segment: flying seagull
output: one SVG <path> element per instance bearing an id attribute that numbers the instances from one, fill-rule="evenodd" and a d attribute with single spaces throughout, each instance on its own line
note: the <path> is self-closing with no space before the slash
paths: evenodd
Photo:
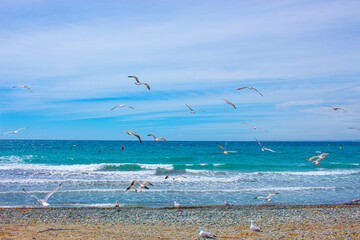
<path id="1" fill-rule="evenodd" d="M 310 158 L 306 160 L 309 161 L 310 161 L 314 163 L 315 165 L 319 165 L 321 163 L 321 159 L 322 161 L 326 156 L 330 154 L 331 153 L 323 153 L 317 156 L 310 157 Z M 314 162 L 313 159 L 314 159 L 316 158 L 316 159 Z"/>
<path id="2" fill-rule="evenodd" d="M 132 188 L 134 188 L 137 194 L 138 193 L 143 192 L 141 190 L 142 188 L 149 189 L 149 188 L 145 186 L 146 187 L 142 187 L 140 186 L 137 188 L 132 185 L 131 185 L 125 190 L 127 191 L 131 189 Z"/>
<path id="3" fill-rule="evenodd" d="M 246 89 L 254 90 L 259 94 L 262 96 L 263 96 L 258 90 L 252 87 L 244 87 L 236 89 L 238 90 L 242 90 L 248 88 Z"/>
<path id="4" fill-rule="evenodd" d="M 177 179 L 181 177 L 186 178 L 185 176 L 181 175 L 175 176 L 177 177 L 173 177 L 170 175 L 168 175 L 164 178 L 166 179 L 171 178 L 175 181 L 180 181 Z"/>
<path id="5" fill-rule="evenodd" d="M 253 222 L 255 221 L 251 220 L 251 224 L 250 229 L 252 231 L 260 231 L 260 228 L 256 226 L 255 226 Z"/>
<path id="6" fill-rule="evenodd" d="M 133 180 L 133 181 L 130 186 L 134 185 L 136 182 L 138 184 L 143 188 L 147 187 L 144 185 L 149 184 L 152 186 L 154 185 L 152 183 L 148 181 L 144 181 L 143 183 L 138 182 L 137 180 Z"/>
<path id="7" fill-rule="evenodd" d="M 205 111 L 194 111 L 189 105 L 185 104 L 190 110 L 192 112 L 190 113 L 203 112 Z"/>
<path id="8" fill-rule="evenodd" d="M 236 151 L 226 151 L 220 144 L 216 143 L 223 151 L 223 154 L 234 153 L 238 152 Z"/>
<path id="9" fill-rule="evenodd" d="M 245 124 L 250 125 L 254 130 L 259 129 L 267 132 L 268 131 L 264 129 L 253 125 L 249 123 L 242 123 Z"/>
<path id="10" fill-rule="evenodd" d="M 174 207 L 176 208 L 180 208 L 181 205 L 175 201 L 174 202 Z"/>
<path id="11" fill-rule="evenodd" d="M 267 148 L 263 147 L 263 145 L 255 138 L 258 143 L 261 147 L 262 152 L 263 151 L 268 150 L 266 151 L 276 152 L 274 150 Z"/>
<path id="12" fill-rule="evenodd" d="M 149 134 L 146 136 L 150 136 L 154 137 L 154 140 L 157 141 L 162 140 L 166 141 L 166 139 L 162 137 L 158 138 L 154 135 L 153 134 Z"/>
<path id="13" fill-rule="evenodd" d="M 271 197 L 280 193 L 270 193 L 267 197 L 259 196 L 258 196 L 253 199 L 257 199 L 262 198 L 267 201 L 269 202 L 272 201 Z"/>
<path id="14" fill-rule="evenodd" d="M 335 111 L 340 110 L 341 111 L 348 112 L 348 111 L 344 109 L 339 107 L 329 106 L 323 106 L 326 107 L 330 107 L 331 108 Z"/>
<path id="15" fill-rule="evenodd" d="M 233 106 L 234 109 L 236 109 L 235 105 L 226 99 L 221 99 L 226 101 L 225 102 L 225 103 L 230 105 Z"/>
<path id="16" fill-rule="evenodd" d="M 28 89 L 32 94 L 32 90 L 26 85 L 19 85 L 11 87 L 14 88 L 20 87 Z"/>
<path id="17" fill-rule="evenodd" d="M 133 135 L 137 137 L 140 143 L 142 143 L 140 136 L 136 133 L 132 131 L 128 130 L 125 130 L 125 133 L 126 131 L 128 135 Z"/>
<path id="18" fill-rule="evenodd" d="M 146 83 L 141 83 L 137 77 L 135 76 L 128 76 L 128 78 L 134 78 L 136 81 L 136 83 L 134 84 L 139 85 L 145 85 L 148 89 L 149 90 L 150 90 L 150 86 Z"/>
<path id="19" fill-rule="evenodd" d="M 204 231 L 204 229 L 202 226 L 200 229 L 200 237 L 205 238 L 215 238 L 216 236 L 208 232 Z"/>
<path id="20" fill-rule="evenodd" d="M 111 111 L 112 111 L 118 107 L 125 107 L 125 106 L 130 108 L 133 109 L 134 109 L 134 108 L 128 105 L 124 104 L 119 104 L 121 105 L 118 105 L 112 108 Z"/>
<path id="21" fill-rule="evenodd" d="M 17 132 L 23 129 L 27 129 L 25 128 L 20 128 L 14 131 L 9 131 L 2 134 L 3 135 L 10 133 L 17 134 Z"/>
<path id="22" fill-rule="evenodd" d="M 57 189 L 63 184 L 61 183 L 60 182 L 59 186 L 54 189 L 46 195 L 44 199 L 40 199 L 37 197 L 31 194 L 24 189 L 22 189 L 23 191 L 36 199 L 37 199 L 38 202 L 43 206 L 49 206 L 50 204 L 46 202 L 55 191 L 57 191 Z"/>

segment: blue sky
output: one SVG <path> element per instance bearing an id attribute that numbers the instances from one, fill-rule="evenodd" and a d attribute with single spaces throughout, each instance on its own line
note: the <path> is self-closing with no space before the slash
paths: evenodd
<path id="1" fill-rule="evenodd" d="M 8 139 L 69 139 L 134 140 L 123 131 L 128 129 L 137 132 L 146 140 L 153 140 L 147 134 L 151 133 L 173 140 L 204 140 L 247 141 L 256 136 L 261 140 L 360 140 L 360 132 L 348 127 L 360 127 L 360 43 L 360 1 L 354 1 L 177 1 L 82 1 L 6 0 L 0 3 L 0 131 L 5 132 L 23 127 L 30 127 L 16 134 L 8 134 L 1 137 Z M 151 92 L 143 86 L 137 86 L 127 75 L 134 75 L 151 86 Z M 268 130 L 268 132 L 255 131 L 242 122 L 248 122 Z M 348 113 L 333 111 L 323 105 L 333 105 L 343 107 Z M 244 86 L 253 86 L 263 93 L 264 97 L 251 90 L 235 90 Z M 110 111 L 117 104 L 128 104 L 136 109 L 123 108 Z M 205 112 L 192 115 L 184 104 Z M 33 94 L 24 89 L 11 86 L 25 84 L 32 88 Z M 224 97 L 238 106 L 236 110 L 223 102 Z"/>

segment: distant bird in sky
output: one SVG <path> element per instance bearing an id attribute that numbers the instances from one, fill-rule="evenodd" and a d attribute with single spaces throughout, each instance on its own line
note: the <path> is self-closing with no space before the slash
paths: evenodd
<path id="1" fill-rule="evenodd" d="M 162 140 L 166 141 L 166 139 L 162 137 L 158 138 L 154 135 L 153 134 L 149 134 L 146 136 L 150 136 L 154 137 L 154 140 L 157 141 Z"/>
<path id="2" fill-rule="evenodd" d="M 174 207 L 176 208 L 180 208 L 180 204 L 175 201 L 174 202 Z"/>
<path id="3" fill-rule="evenodd" d="M 43 206 L 49 206 L 50 204 L 46 202 L 55 192 L 62 184 L 61 182 L 59 185 L 59 186 L 54 189 L 46 195 L 44 199 L 40 199 L 37 197 L 29 193 L 24 189 L 22 189 L 23 191 L 31 196 L 36 199 L 37 199 L 38 202 Z"/>
<path id="4" fill-rule="evenodd" d="M 233 106 L 234 109 L 236 109 L 235 105 L 226 99 L 221 99 L 226 101 L 225 102 L 225 103 L 230 105 Z"/>
<path id="5" fill-rule="evenodd" d="M 253 199 L 257 199 L 262 198 L 267 201 L 269 202 L 272 201 L 271 197 L 280 193 L 270 193 L 267 197 L 259 196 L 258 196 Z"/>
<path id="6" fill-rule="evenodd" d="M 322 162 L 320 161 L 323 160 L 326 156 L 330 154 L 331 153 L 323 153 L 317 156 L 309 157 L 311 158 L 307 159 L 307 161 L 311 161 L 312 162 L 316 165 L 318 165 Z M 316 159 L 314 162 L 313 159 Z"/>
<path id="7" fill-rule="evenodd" d="M 252 87 L 244 87 L 236 89 L 238 90 L 242 90 L 248 88 L 246 89 L 254 90 L 259 94 L 262 96 L 263 96 L 258 90 Z"/>
<path id="8" fill-rule="evenodd" d="M 181 177 L 186 178 L 186 177 L 182 175 L 177 175 L 179 176 L 174 177 L 170 175 L 168 175 L 164 178 L 166 179 L 171 178 L 175 181 L 179 181 L 180 176 Z"/>
<path id="9" fill-rule="evenodd" d="M 185 104 L 190 110 L 192 112 L 190 113 L 203 112 L 205 111 L 194 111 L 189 105 Z"/>
<path id="10" fill-rule="evenodd" d="M 223 151 L 223 154 L 234 153 L 238 152 L 236 151 L 226 151 L 220 144 L 216 143 Z"/>
<path id="11" fill-rule="evenodd" d="M 28 89 L 32 94 L 32 90 L 26 85 L 19 85 L 11 87 L 14 88 L 20 87 Z"/>
<path id="12" fill-rule="evenodd" d="M 264 151 L 266 150 L 272 152 L 276 152 L 274 150 L 267 148 L 263 147 L 263 145 L 255 138 L 258 143 L 261 147 L 261 150 Z"/>
<path id="13" fill-rule="evenodd" d="M 137 188 L 132 185 L 131 185 L 125 190 L 127 191 L 131 189 L 132 188 L 134 188 L 137 194 L 138 193 L 142 192 L 141 188 L 142 190 L 142 188 L 149 189 L 149 188 L 145 186 L 146 187 L 142 187 L 140 186 Z"/>
<path id="14" fill-rule="evenodd" d="M 245 124 L 250 125 L 254 130 L 259 129 L 267 132 L 268 131 L 264 129 L 253 125 L 249 123 L 242 123 Z"/>
<path id="15" fill-rule="evenodd" d="M 251 223 L 250 230 L 253 231 L 260 231 L 260 228 L 254 225 L 254 221 L 252 220 L 251 219 Z"/>
<path id="16" fill-rule="evenodd" d="M 200 229 L 200 237 L 205 238 L 213 238 L 218 237 L 208 232 L 204 231 L 204 229 L 202 226 Z"/>
<path id="17" fill-rule="evenodd" d="M 25 128 L 20 128 L 14 131 L 9 131 L 2 134 L 3 135 L 10 133 L 17 134 L 18 132 L 19 131 L 23 129 L 27 129 Z"/>
<path id="18" fill-rule="evenodd" d="M 132 131 L 128 130 L 125 130 L 125 133 L 126 131 L 128 135 L 133 135 L 137 137 L 140 143 L 142 143 L 140 136 L 136 133 Z"/>
<path id="19" fill-rule="evenodd" d="M 125 106 L 130 108 L 133 109 L 134 109 L 134 108 L 128 105 L 124 104 L 119 104 L 121 105 L 118 105 L 112 108 L 111 111 L 112 111 L 118 107 L 125 107 Z"/>
<path id="20" fill-rule="evenodd" d="M 351 129 L 355 129 L 360 131 L 360 128 L 350 127 L 348 128 Z"/>
<path id="21" fill-rule="evenodd" d="M 134 78 L 136 81 L 136 83 L 134 84 L 139 85 L 145 85 L 148 89 L 149 90 L 150 90 L 150 86 L 146 83 L 141 83 L 137 77 L 135 76 L 128 76 L 128 78 Z"/>
<path id="22" fill-rule="evenodd" d="M 339 107 L 329 106 L 323 106 L 325 107 L 329 107 L 333 109 L 334 111 L 338 111 L 338 110 L 346 112 L 348 112 L 348 111 L 344 109 Z"/>

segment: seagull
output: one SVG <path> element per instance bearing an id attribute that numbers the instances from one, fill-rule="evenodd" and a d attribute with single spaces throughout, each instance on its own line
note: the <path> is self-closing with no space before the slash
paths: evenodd
<path id="1" fill-rule="evenodd" d="M 263 199 L 269 202 L 272 201 L 271 197 L 280 193 L 270 193 L 267 197 L 259 196 L 258 196 L 253 199 L 265 198 Z"/>
<path id="2" fill-rule="evenodd" d="M 113 207 L 118 208 L 119 206 L 119 204 L 117 200 L 116 199 L 115 206 Z"/>
<path id="3" fill-rule="evenodd" d="M 189 105 L 185 104 L 190 110 L 192 112 L 190 113 L 203 112 L 205 111 L 194 111 Z"/>
<path id="4" fill-rule="evenodd" d="M 215 238 L 216 236 L 208 232 L 205 232 L 203 227 L 201 227 L 200 230 L 200 237 L 205 238 Z"/>
<path id="5" fill-rule="evenodd" d="M 32 90 L 26 85 L 18 85 L 16 86 L 11 87 L 13 88 L 20 87 L 28 89 L 32 94 Z"/>
<path id="6" fill-rule="evenodd" d="M 155 141 L 162 140 L 166 141 L 166 139 L 162 137 L 158 138 L 154 135 L 153 134 L 149 134 L 146 136 L 150 136 L 154 137 Z"/>
<path id="7" fill-rule="evenodd" d="M 50 204 L 46 202 L 55 191 L 57 191 L 57 189 L 63 184 L 61 183 L 60 182 L 59 186 L 54 189 L 46 195 L 44 199 L 40 199 L 37 197 L 31 194 L 24 189 L 22 189 L 23 191 L 36 199 L 37 199 L 38 202 L 43 206 L 49 206 Z"/>
<path id="8" fill-rule="evenodd" d="M 23 129 L 27 129 L 25 128 L 20 128 L 14 131 L 9 131 L 2 134 L 3 135 L 10 133 L 17 134 L 17 132 Z"/>
<path id="9" fill-rule="evenodd" d="M 181 177 L 186 178 L 185 176 L 181 175 L 175 176 L 177 177 L 173 177 L 170 175 L 168 175 L 164 178 L 167 179 L 171 177 L 174 181 L 180 181 L 177 179 Z"/>
<path id="10" fill-rule="evenodd" d="M 258 143 L 261 147 L 262 149 L 261 150 L 263 151 L 268 150 L 266 151 L 276 152 L 274 150 L 267 148 L 263 147 L 263 145 L 255 138 Z"/>
<path id="11" fill-rule="evenodd" d="M 307 159 L 307 161 L 311 161 L 312 162 L 316 165 L 318 165 L 322 162 L 320 161 L 323 160 L 326 156 L 330 154 L 331 153 L 323 153 L 317 156 L 309 157 L 311 158 Z M 314 159 L 317 158 L 314 162 L 313 159 Z"/>
<path id="12" fill-rule="evenodd" d="M 176 208 L 180 208 L 180 204 L 178 202 L 177 204 L 175 200 L 174 202 L 174 207 Z"/>
<path id="13" fill-rule="evenodd" d="M 112 111 L 118 107 L 125 107 L 126 106 L 132 109 L 134 109 L 134 108 L 128 105 L 124 104 L 119 104 L 121 105 L 118 105 L 112 108 L 111 111 Z"/>
<path id="14" fill-rule="evenodd" d="M 344 109 L 339 107 L 329 106 L 323 106 L 325 107 L 329 107 L 333 109 L 334 111 L 341 110 L 339 111 L 349 112 Z"/>
<path id="15" fill-rule="evenodd" d="M 268 131 L 264 129 L 253 125 L 249 123 L 242 123 L 245 124 L 250 125 L 254 130 L 259 129 L 265 131 L 266 132 Z"/>
<path id="16" fill-rule="evenodd" d="M 136 81 L 136 83 L 134 84 L 139 85 L 145 85 L 148 89 L 149 90 L 150 90 L 150 86 L 146 83 L 141 83 L 136 76 L 128 76 L 128 78 L 134 78 Z"/>
<path id="17" fill-rule="evenodd" d="M 350 202 L 354 203 L 359 203 L 360 201 L 360 199 L 355 199 Z"/>
<path id="18" fill-rule="evenodd" d="M 226 101 L 225 102 L 225 103 L 230 105 L 234 107 L 234 109 L 236 109 L 235 105 L 226 99 L 221 99 Z"/>
<path id="19" fill-rule="evenodd" d="M 125 133 L 126 131 L 128 135 L 133 135 L 137 137 L 140 143 L 142 143 L 140 136 L 136 133 L 132 131 L 128 130 L 125 130 Z"/>
<path id="20" fill-rule="evenodd" d="M 351 129 L 356 129 L 360 131 L 360 128 L 350 127 L 348 128 Z"/>
<path id="21" fill-rule="evenodd" d="M 252 231 L 260 231 L 260 228 L 256 226 L 255 226 L 253 222 L 255 221 L 251 220 L 251 224 L 250 229 Z"/>
<path id="22" fill-rule="evenodd" d="M 254 90 L 262 96 L 263 96 L 258 90 L 252 87 L 244 87 L 236 89 L 238 90 L 242 90 L 246 88 L 251 89 L 249 90 Z"/>
<path id="23" fill-rule="evenodd" d="M 145 188 L 147 187 L 144 185 L 149 184 L 152 186 L 154 185 L 152 183 L 148 181 L 144 181 L 143 183 L 138 182 L 137 180 L 133 180 L 133 181 L 130 186 L 134 185 L 136 183 L 140 185 L 140 187 Z"/>
<path id="24" fill-rule="evenodd" d="M 238 152 L 236 151 L 226 151 L 220 144 L 216 143 L 223 151 L 223 154 L 234 153 Z"/>
<path id="25" fill-rule="evenodd" d="M 233 206 L 231 204 L 226 201 L 225 201 L 224 205 L 228 207 L 229 206 Z"/>
<path id="26" fill-rule="evenodd" d="M 140 187 L 136 188 L 132 185 L 131 185 L 125 190 L 127 191 L 131 189 L 132 188 L 134 188 L 137 194 L 138 193 L 143 192 L 141 190 L 142 188 L 149 189 L 149 188 L 145 186 L 145 187 L 138 186 Z"/>

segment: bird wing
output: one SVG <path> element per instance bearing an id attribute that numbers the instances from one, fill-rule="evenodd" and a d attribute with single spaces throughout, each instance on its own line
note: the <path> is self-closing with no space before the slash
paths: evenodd
<path id="1" fill-rule="evenodd" d="M 22 189 L 23 191 L 33 197 L 38 200 L 41 200 L 39 198 L 31 194 L 24 189 Z"/>
<path id="2" fill-rule="evenodd" d="M 171 175 L 167 175 L 166 177 L 165 175 L 165 179 L 169 179 L 167 178 L 171 177 Z"/>
<path id="3" fill-rule="evenodd" d="M 228 151 L 226 152 L 233 153 L 237 153 L 237 151 Z"/>
<path id="4" fill-rule="evenodd" d="M 267 148 L 265 148 L 263 149 L 271 152 L 276 152 L 274 150 Z"/>
<path id="5" fill-rule="evenodd" d="M 314 157 L 310 157 L 310 158 L 306 160 L 308 161 L 312 161 L 312 159 L 316 158 L 320 158 L 317 156 L 312 156 Z"/>
<path id="6" fill-rule="evenodd" d="M 193 110 L 189 105 L 185 104 L 192 112 Z"/>
<path id="7" fill-rule="evenodd" d="M 264 148 L 262 144 L 255 138 L 259 145 L 263 148 Z"/>
<path id="8" fill-rule="evenodd" d="M 270 198 L 275 195 L 280 194 L 278 193 L 271 193 L 265 198 Z"/>
<path id="9" fill-rule="evenodd" d="M 262 196 L 258 196 L 253 199 L 266 198 Z"/>
<path id="10" fill-rule="evenodd" d="M 242 87 L 237 89 L 238 90 L 242 90 L 246 88 L 250 88 L 248 87 Z"/>
<path id="11" fill-rule="evenodd" d="M 139 135 L 134 133 L 134 134 L 138 139 L 140 143 L 142 143 L 141 139 Z"/>
<path id="12" fill-rule="evenodd" d="M 143 184 L 144 185 L 148 183 L 149 184 L 152 186 L 154 185 L 152 183 L 148 181 L 144 181 Z"/>
<path id="13" fill-rule="evenodd" d="M 342 110 L 343 111 L 348 112 L 348 111 L 342 108 L 338 108 L 338 110 Z"/>
<path id="14" fill-rule="evenodd" d="M 134 108 L 128 105 L 124 105 L 132 109 L 134 109 Z"/>
<path id="15" fill-rule="evenodd" d="M 142 83 L 149 89 L 147 90 L 150 90 L 150 86 L 146 83 Z"/>
<path id="16" fill-rule="evenodd" d="M 31 92 L 33 91 L 27 86 L 23 86 L 26 88 Z"/>
<path id="17" fill-rule="evenodd" d="M 128 78 L 134 78 L 139 84 L 140 82 L 136 76 L 128 76 Z"/>
<path id="18" fill-rule="evenodd" d="M 111 109 L 111 111 L 112 111 L 118 107 L 119 105 L 116 106 Z"/>
<path id="19" fill-rule="evenodd" d="M 166 141 L 166 139 L 162 137 L 161 137 L 157 139 L 162 139 L 162 140 Z"/>
<path id="20" fill-rule="evenodd" d="M 224 152 L 225 150 L 220 144 L 216 143 Z"/>
<path id="21" fill-rule="evenodd" d="M 156 140 L 156 136 L 152 134 L 148 134 L 147 136 L 151 136 L 155 138 Z"/>
<path id="22" fill-rule="evenodd" d="M 258 127 L 257 128 L 266 132 L 268 131 L 262 128 Z"/>
<path id="23" fill-rule="evenodd" d="M 3 135 L 4 135 L 12 132 L 13 131 L 9 131 L 2 134 Z"/>
<path id="24" fill-rule="evenodd" d="M 180 178 L 181 177 L 186 178 L 186 177 L 182 175 L 179 175 L 174 178 Z"/>
<path id="25" fill-rule="evenodd" d="M 230 105 L 234 107 L 234 109 L 236 109 L 235 105 L 233 103 L 229 103 Z"/>
<path id="26" fill-rule="evenodd" d="M 16 130 L 16 132 L 20 130 L 24 129 L 26 128 L 20 128 Z"/>
<path id="27" fill-rule="evenodd" d="M 47 194 L 43 200 L 46 202 L 49 197 L 54 193 L 56 193 L 54 192 L 58 190 L 58 189 L 62 184 L 61 182 L 58 187 L 57 187 Z"/>
<path id="28" fill-rule="evenodd" d="M 131 184 L 131 186 L 135 184 L 136 183 L 140 185 L 140 184 L 137 180 L 133 180 Z"/>
<path id="29" fill-rule="evenodd" d="M 257 89 L 253 88 L 252 89 L 254 90 L 262 96 L 263 96 Z"/>
<path id="30" fill-rule="evenodd" d="M 244 124 L 251 125 L 249 126 L 255 127 L 255 126 L 249 123 L 242 123 Z"/>
<path id="31" fill-rule="evenodd" d="M 137 189 L 132 185 L 131 185 L 125 190 L 127 191 L 131 189 L 132 188 Z"/>

